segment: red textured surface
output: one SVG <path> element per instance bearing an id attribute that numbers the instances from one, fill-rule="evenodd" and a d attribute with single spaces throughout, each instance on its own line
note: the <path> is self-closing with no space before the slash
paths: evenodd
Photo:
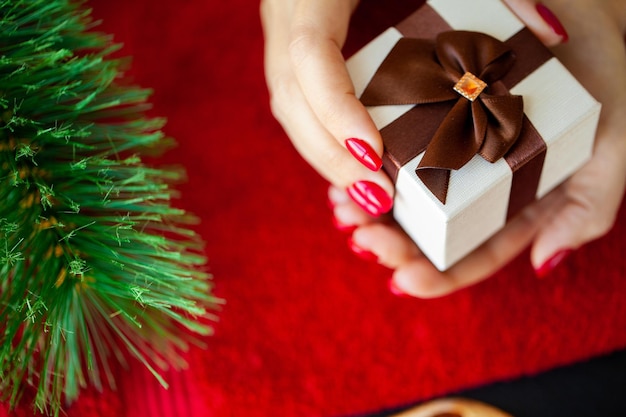
<path id="1" fill-rule="evenodd" d="M 387 290 L 388 270 L 356 259 L 347 248 L 344 236 L 333 229 L 325 200 L 326 184 L 297 154 L 269 112 L 262 68 L 262 37 L 257 3 L 249 0 L 190 0 L 175 2 L 93 0 L 94 13 L 105 20 L 103 28 L 125 44 L 124 54 L 134 56 L 132 76 L 139 84 L 155 89 L 153 114 L 168 117 L 167 133 L 178 139 L 180 146 L 169 153 L 166 160 L 186 164 L 190 181 L 181 187 L 183 206 L 202 216 L 201 233 L 205 237 L 217 294 L 228 300 L 207 350 L 193 349 L 187 354 L 189 370 L 164 373 L 171 386 L 165 391 L 138 363 L 117 371 L 118 391 L 85 391 L 78 402 L 67 409 L 68 416 L 132 417 L 209 416 L 341 416 L 397 405 L 492 381 L 532 373 L 626 347 L 626 260 L 623 256 L 626 214 L 623 208 L 613 233 L 575 253 L 546 280 L 535 279 L 525 254 L 492 279 L 442 299 L 426 301 L 393 297 Z M 361 31 L 352 47 L 383 28 L 366 22 L 381 11 L 361 14 Z M 409 7 L 407 1 L 385 2 L 385 19 L 398 20 Z M 16 415 L 33 415 L 27 406 Z M 0 417 L 8 415 L 0 406 Z"/>

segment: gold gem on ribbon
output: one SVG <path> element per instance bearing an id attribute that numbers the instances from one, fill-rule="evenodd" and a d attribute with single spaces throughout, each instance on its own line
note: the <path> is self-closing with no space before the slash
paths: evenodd
<path id="1" fill-rule="evenodd" d="M 470 72 L 466 72 L 456 84 L 453 88 L 455 91 L 464 97 L 473 102 L 482 92 L 488 85 Z"/>

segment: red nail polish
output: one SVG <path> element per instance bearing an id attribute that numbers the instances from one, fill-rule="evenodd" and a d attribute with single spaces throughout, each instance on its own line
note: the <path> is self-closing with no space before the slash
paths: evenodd
<path id="1" fill-rule="evenodd" d="M 360 162 L 369 169 L 373 171 L 378 171 L 382 165 L 382 161 L 371 146 L 365 140 L 354 138 L 350 138 L 345 141 L 346 147 L 353 156 Z"/>
<path id="2" fill-rule="evenodd" d="M 340 221 L 334 216 L 332 218 L 333 226 L 339 231 L 345 233 L 351 233 L 358 227 L 355 225 L 351 225 L 345 224 Z"/>
<path id="3" fill-rule="evenodd" d="M 565 250 L 561 250 L 548 259 L 544 264 L 537 268 L 535 272 L 538 278 L 544 278 L 562 262 L 566 258 L 570 255 L 573 251 L 569 249 Z"/>
<path id="4" fill-rule="evenodd" d="M 406 293 L 401 289 L 400 289 L 392 278 L 388 282 L 388 287 L 390 292 L 394 295 L 400 297 L 408 297 L 408 294 Z"/>
<path id="5" fill-rule="evenodd" d="M 552 29 L 557 35 L 561 36 L 563 43 L 567 42 L 569 38 L 568 34 L 563 25 L 552 11 L 539 2 L 536 6 L 537 11 L 544 20 Z"/>
<path id="6" fill-rule="evenodd" d="M 348 239 L 348 245 L 350 249 L 353 253 L 359 257 L 364 260 L 369 261 L 377 262 L 378 258 L 376 254 L 364 249 L 357 245 L 350 236 Z"/>
<path id="7" fill-rule="evenodd" d="M 394 203 L 392 199 L 378 184 L 368 181 L 357 181 L 348 188 L 347 191 L 351 198 L 368 213 L 373 216 L 378 216 L 389 211 Z"/>

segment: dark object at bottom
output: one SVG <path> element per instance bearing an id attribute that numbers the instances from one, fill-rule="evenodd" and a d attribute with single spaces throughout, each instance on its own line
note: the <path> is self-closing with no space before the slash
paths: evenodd
<path id="1" fill-rule="evenodd" d="M 591 417 L 626 416 L 626 349 L 584 362 L 556 369 L 530 377 L 525 377 L 515 380 L 500 382 L 451 394 L 452 396 L 473 399 L 489 404 L 516 417 Z M 360 417 L 388 417 L 417 405 L 413 404 L 371 414 L 360 415 Z"/>

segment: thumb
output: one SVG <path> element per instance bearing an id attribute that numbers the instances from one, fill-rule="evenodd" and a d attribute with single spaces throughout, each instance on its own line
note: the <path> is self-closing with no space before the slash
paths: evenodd
<path id="1" fill-rule="evenodd" d="M 538 276 L 543 277 L 553 269 L 561 261 L 572 252 L 587 243 L 606 234 L 611 228 L 615 218 L 607 213 L 599 213 L 592 207 L 580 201 L 574 201 L 570 200 L 562 206 L 561 210 L 548 222 L 541 229 L 534 241 L 531 253 L 531 262 Z"/>
<path id="2" fill-rule="evenodd" d="M 538 275 L 542 276 L 550 270 L 568 253 L 604 235 L 613 227 L 622 201 L 626 184 L 626 167 L 623 162 L 626 148 L 623 144 L 623 134 L 610 135 L 608 130 L 600 128 L 597 142 L 594 152 L 594 157 L 565 183 L 543 198 L 540 202 L 550 196 L 557 197 L 550 200 L 548 209 L 554 214 L 541 228 L 534 241 L 531 253 L 531 261 Z"/>
<path id="3" fill-rule="evenodd" d="M 531 262 L 538 276 L 542 277 L 548 274 L 559 263 L 574 250 L 581 246 L 586 239 L 581 234 L 582 230 L 581 225 L 586 221 L 588 216 L 585 210 L 581 206 L 573 205 L 567 205 L 543 227 L 536 237 L 533 244 L 531 252 Z"/>
<path id="4" fill-rule="evenodd" d="M 565 28 L 556 15 L 547 6 L 540 2 L 533 0 L 503 0 L 507 5 L 546 46 L 551 47 L 568 41 L 569 37 Z"/>

